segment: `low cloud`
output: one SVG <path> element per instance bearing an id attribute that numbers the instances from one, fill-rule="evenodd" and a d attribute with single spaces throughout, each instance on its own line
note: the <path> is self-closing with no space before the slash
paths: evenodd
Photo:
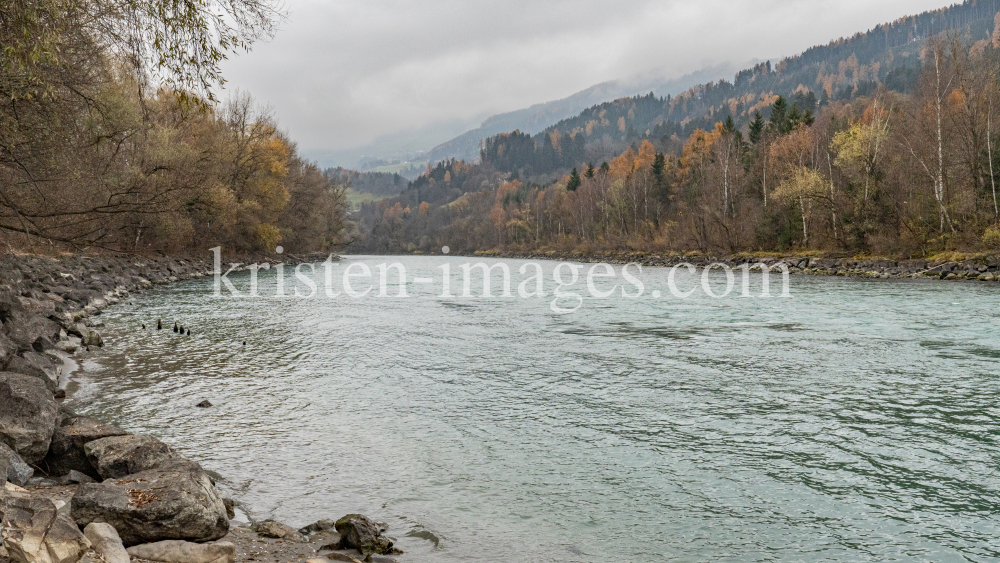
<path id="1" fill-rule="evenodd" d="M 290 16 L 274 39 L 226 62 L 227 91 L 246 90 L 273 108 L 284 129 L 306 150 L 336 150 L 364 145 L 378 137 L 447 120 L 470 119 L 561 98 L 597 83 L 655 70 L 667 77 L 679 76 L 713 64 L 787 55 L 914 13 L 941 7 L 940 0 L 843 1 L 836 4 L 799 0 L 772 1 L 714 0 L 689 1 L 639 0 L 623 3 L 604 0 L 509 0 L 501 3 L 476 0 L 425 0 L 420 2 L 339 0 L 335 2 L 292 0 L 287 6 Z"/>

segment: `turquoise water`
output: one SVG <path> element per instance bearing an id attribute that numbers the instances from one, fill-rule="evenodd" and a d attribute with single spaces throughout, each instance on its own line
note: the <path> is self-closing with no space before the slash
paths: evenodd
<path id="1" fill-rule="evenodd" d="M 1000 285 L 792 276 L 790 299 L 709 298 L 700 292 L 683 301 L 669 295 L 666 269 L 643 268 L 644 295 L 637 299 L 586 299 L 575 314 L 555 315 L 547 298 L 439 298 L 440 284 L 409 284 L 410 298 L 296 298 L 222 299 L 213 297 L 211 278 L 151 290 L 104 312 L 106 350 L 84 357 L 69 400 L 81 410 L 160 437 L 223 477 L 218 484 L 255 518 L 273 517 L 296 526 L 357 511 L 387 522 L 406 554 L 400 561 L 988 561 L 1000 558 L 1000 403 Z M 352 257 L 336 265 L 335 281 L 354 262 L 371 265 L 399 261 L 411 277 L 440 277 L 439 266 L 448 261 L 454 273 L 468 258 Z M 273 296 L 276 272 L 261 272 L 260 294 Z M 190 339 L 171 333 L 174 319 L 193 329 Z M 140 330 L 161 317 L 167 331 Z M 517 281 L 522 261 L 508 261 Z M 193 406 L 205 398 L 216 406 L 206 410 Z M 688 288 L 692 281 L 682 272 L 677 284 Z M 245 289 L 246 274 L 233 282 Z"/>

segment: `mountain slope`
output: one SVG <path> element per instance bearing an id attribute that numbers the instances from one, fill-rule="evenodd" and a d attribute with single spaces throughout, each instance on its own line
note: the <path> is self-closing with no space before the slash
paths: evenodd
<path id="1" fill-rule="evenodd" d="M 712 130 L 717 123 L 732 117 L 736 128 L 744 127 L 759 111 L 766 120 L 778 96 L 786 98 L 797 113 L 816 112 L 829 102 L 871 95 L 880 85 L 905 93 L 913 88 L 922 68 L 921 53 L 928 39 L 935 37 L 945 39 L 951 34 L 970 44 L 1000 39 L 1000 33 L 993 33 L 999 22 L 1000 0 L 967 1 L 962 4 L 903 18 L 849 38 L 842 38 L 785 59 L 773 66 L 768 62 L 740 71 L 732 81 L 710 82 L 693 87 L 675 97 L 635 96 L 598 104 L 548 127 L 534 137 L 534 150 L 525 147 L 523 137 L 503 133 L 487 140 L 485 157 L 501 170 L 513 172 L 527 167 L 527 174 L 543 174 L 577 165 L 584 158 L 599 162 L 645 140 L 651 140 L 662 152 L 677 152 L 683 142 L 695 129 Z M 561 147 L 574 147 L 570 152 Z"/>
<path id="2" fill-rule="evenodd" d="M 527 108 L 492 116 L 482 122 L 481 126 L 433 148 L 428 155 L 432 162 L 450 158 L 472 160 L 478 157 L 481 141 L 496 134 L 518 130 L 533 135 L 564 119 L 574 116 L 592 105 L 641 92 L 654 92 L 660 95 L 677 94 L 695 85 L 733 73 L 740 67 L 731 63 L 726 63 L 704 69 L 670 81 L 660 77 L 644 76 L 605 82 L 591 87 L 563 99 L 537 104 Z"/>

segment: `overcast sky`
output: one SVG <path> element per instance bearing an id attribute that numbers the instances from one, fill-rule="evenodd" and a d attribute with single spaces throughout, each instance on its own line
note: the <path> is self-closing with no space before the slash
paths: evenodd
<path id="1" fill-rule="evenodd" d="M 944 0 L 841 0 L 836 2 L 809 0 L 632 0 L 625 2 L 602 0 L 430 0 L 412 1 L 354 0 L 285 0 L 288 17 L 275 38 L 225 63 L 226 90 L 244 89 L 273 107 L 281 124 L 305 150 L 342 149 L 367 144 L 377 137 L 446 120 L 464 119 L 523 108 L 536 103 L 562 98 L 598 83 L 659 69 L 668 77 L 679 76 L 713 64 L 783 56 L 911 14 L 944 6 Z"/>

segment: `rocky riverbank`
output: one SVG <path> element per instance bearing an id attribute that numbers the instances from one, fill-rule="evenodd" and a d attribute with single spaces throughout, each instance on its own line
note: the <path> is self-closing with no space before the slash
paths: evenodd
<path id="1" fill-rule="evenodd" d="M 700 268 L 715 264 L 725 264 L 733 268 L 746 264 L 754 265 L 762 263 L 771 266 L 781 263 L 786 264 L 792 274 L 841 276 L 848 277 L 892 279 L 916 278 L 920 279 L 972 280 L 986 282 L 1000 282 L 1000 257 L 991 256 L 965 257 L 958 259 L 911 260 L 871 259 L 771 255 L 738 255 L 717 257 L 700 254 L 672 255 L 658 255 L 642 253 L 562 253 L 558 252 L 528 253 L 489 251 L 476 253 L 476 256 L 500 258 L 537 259 L 617 264 L 637 263 L 644 266 L 667 267 L 688 263 Z"/>
<path id="2" fill-rule="evenodd" d="M 126 563 L 131 560 L 173 563 L 231 563 L 238 561 L 283 561 L 305 559 L 352 561 L 384 559 L 398 551 L 383 533 L 386 527 L 359 515 L 348 515 L 337 521 L 323 520 L 299 531 L 269 520 L 249 527 L 230 527 L 234 503 L 221 497 L 210 474 L 153 436 L 135 435 L 122 428 L 78 414 L 60 403 L 65 396 L 64 361 L 82 347 L 102 348 L 100 309 L 156 285 L 209 276 L 215 271 L 212 259 L 123 256 L 64 256 L 10 255 L 0 258 L 0 476 L 4 477 L 0 491 L 0 563 Z M 327 256 L 285 256 L 279 261 L 289 264 L 323 261 Z M 272 257 L 247 257 L 226 262 L 261 263 L 276 260 Z"/>

